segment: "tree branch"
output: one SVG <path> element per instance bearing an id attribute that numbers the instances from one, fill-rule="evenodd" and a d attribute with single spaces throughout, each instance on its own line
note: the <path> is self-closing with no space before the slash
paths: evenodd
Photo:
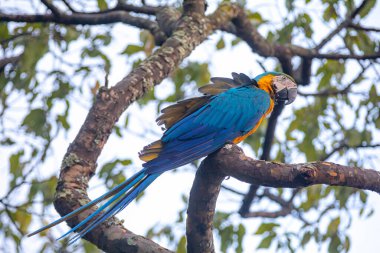
<path id="1" fill-rule="evenodd" d="M 347 95 L 350 91 L 352 86 L 360 80 L 370 65 L 370 64 L 367 66 L 362 66 L 362 69 L 352 81 L 344 88 L 339 90 L 330 88 L 323 90 L 319 92 L 311 93 L 304 93 L 298 90 L 298 94 L 302 96 L 307 96 L 324 97 L 328 96 Z"/>
<path id="2" fill-rule="evenodd" d="M 255 218 L 259 217 L 264 218 L 270 218 L 274 219 L 275 218 L 284 217 L 290 214 L 291 214 L 292 209 L 284 207 L 285 208 L 279 209 L 281 210 L 271 212 L 267 211 L 254 211 L 246 213 L 243 217 L 244 218 Z"/>
<path id="3" fill-rule="evenodd" d="M 380 28 L 372 27 L 364 27 L 358 24 L 351 23 L 347 26 L 350 28 L 357 30 L 362 30 L 368 32 L 380 32 Z"/>
<path id="4" fill-rule="evenodd" d="M 380 143 L 371 144 L 367 144 L 361 143 L 353 146 L 348 144 L 347 142 L 343 140 L 339 145 L 334 148 L 328 153 L 321 157 L 320 156 L 320 160 L 324 161 L 331 157 L 333 154 L 343 149 L 350 149 L 367 148 L 373 148 L 380 147 Z"/>
<path id="5" fill-rule="evenodd" d="M 42 3 L 51 11 L 54 16 L 59 16 L 61 15 L 61 11 L 53 4 L 51 0 L 41 0 Z"/>
<path id="6" fill-rule="evenodd" d="M 298 54 L 301 56 L 303 56 L 309 58 L 325 59 L 336 60 L 345 60 L 349 59 L 362 60 L 367 60 L 376 59 L 380 58 L 380 52 L 376 52 L 372 54 L 357 55 L 353 54 L 347 54 L 319 53 L 312 53 L 304 55 Z"/>
<path id="7" fill-rule="evenodd" d="M 177 10 L 178 9 L 170 8 L 164 8 L 159 12 L 157 13 L 156 18 L 158 24 L 161 30 L 169 37 L 175 29 L 176 25 L 182 14 L 182 13 Z"/>
<path id="8" fill-rule="evenodd" d="M 295 196 L 296 196 L 300 189 L 301 188 L 296 188 L 293 192 L 291 197 L 287 200 L 283 199 L 282 197 L 278 195 L 272 194 L 268 188 L 265 188 L 263 194 L 257 197 L 261 198 L 265 197 L 273 201 L 279 205 L 280 205 L 281 209 L 277 211 L 272 212 L 264 211 L 258 211 L 248 212 L 244 214 L 243 218 L 261 217 L 264 218 L 274 218 L 286 216 L 292 213 L 292 211 L 298 211 L 294 214 L 300 215 L 299 210 L 296 209 L 293 204 L 293 200 Z"/>
<path id="9" fill-rule="evenodd" d="M 158 6 L 150 6 L 146 5 L 142 6 L 138 6 L 130 4 L 120 1 L 118 1 L 118 3 L 116 7 L 115 6 L 115 10 L 121 10 L 129 12 L 133 12 L 143 14 L 151 15 L 155 15 L 164 7 Z"/>
<path id="10" fill-rule="evenodd" d="M 0 73 L 2 73 L 6 65 L 11 64 L 15 64 L 21 59 L 22 55 L 23 54 L 18 54 L 20 55 L 4 58 L 0 59 Z"/>
<path id="11" fill-rule="evenodd" d="M 298 85 L 302 85 L 305 86 L 309 84 L 310 84 L 311 71 L 312 67 L 312 59 L 303 57 L 302 56 L 301 63 L 298 67 L 294 72 L 294 77 Z"/>
<path id="12" fill-rule="evenodd" d="M 337 60 L 344 59 L 355 59 L 359 60 L 380 58 L 380 51 L 373 54 L 363 55 L 328 53 L 318 53 L 318 50 L 305 48 L 300 46 L 287 44 L 270 43 L 260 34 L 255 26 L 251 22 L 247 15 L 245 14 L 244 9 L 239 6 L 232 4 L 223 4 L 230 8 L 232 6 L 236 7 L 237 15 L 232 21 L 234 27 L 232 28 L 226 25 L 222 26 L 223 30 L 234 34 L 246 42 L 251 47 L 252 51 L 264 57 L 275 57 L 279 59 L 289 58 L 295 56 L 299 56 L 306 59 L 314 59 L 312 58 Z"/>
<path id="13" fill-rule="evenodd" d="M 62 0 L 62 1 L 67 8 L 73 13 L 77 13 L 77 11 L 66 1 L 68 0 Z"/>
<path id="14" fill-rule="evenodd" d="M 62 163 L 54 204 L 59 214 L 64 215 L 89 202 L 86 191 L 88 182 L 95 172 L 97 160 L 116 122 L 129 105 L 139 98 L 151 88 L 159 83 L 166 77 L 202 42 L 216 29 L 231 29 L 233 23 L 234 32 L 251 46 L 252 50 L 263 56 L 271 56 L 287 60 L 296 55 L 312 59 L 318 52 L 297 46 L 273 44 L 268 43 L 247 18 L 242 8 L 234 4 L 225 3 L 220 6 L 215 13 L 207 17 L 190 13 L 181 17 L 172 28 L 168 40 L 158 27 L 157 23 L 140 17 L 133 16 L 123 10 L 113 10 L 101 13 L 77 13 L 56 15 L 52 14 L 40 15 L 17 15 L 0 13 L 0 21 L 29 22 L 54 22 L 60 24 L 86 24 L 91 25 L 121 22 L 152 31 L 156 38 L 163 38 L 164 44 L 122 80 L 110 89 L 101 88 L 96 99 L 75 139 L 70 145 Z M 212 220 L 217 196 L 221 182 L 226 175 L 231 175 L 247 183 L 277 187 L 297 187 L 320 183 L 327 183 L 360 187 L 363 182 L 361 176 L 354 182 L 350 173 L 363 173 L 356 168 L 350 170 L 341 166 L 328 163 L 316 163 L 297 165 L 289 165 L 253 160 L 244 156 L 236 146 L 227 145 L 224 149 L 212 155 L 202 163 L 208 170 L 217 169 L 208 174 L 201 168 L 199 174 L 210 181 L 204 188 L 204 181 L 199 181 L 199 189 L 192 192 L 191 203 L 201 199 L 199 206 L 189 203 L 189 217 L 194 223 L 188 229 L 189 245 L 188 251 L 206 250 L 201 252 L 213 251 L 212 234 Z M 85 238 L 106 251 L 129 252 L 140 251 L 169 252 L 148 239 L 136 235 L 124 228 L 116 218 L 111 218 L 87 234 Z M 67 222 L 72 227 L 93 213 L 96 207 L 92 208 Z M 369 184 L 373 183 L 377 175 L 372 172 Z M 206 218 L 195 214 L 195 212 L 206 214 Z M 199 196 L 206 189 L 209 194 Z M 367 189 L 379 189 L 371 185 Z M 202 1 L 195 1 L 198 7 Z M 324 173 L 321 169 L 329 169 Z M 207 212 L 203 212 L 203 206 Z"/>
<path id="15" fill-rule="evenodd" d="M 54 203 L 56 209 L 62 216 L 90 201 L 86 193 L 88 182 L 95 172 L 97 159 L 122 112 L 132 103 L 155 85 L 159 83 L 173 71 L 194 49 L 198 45 L 206 39 L 213 31 L 232 18 L 235 13 L 234 11 L 223 12 L 219 9 L 211 16 L 215 18 L 219 16 L 218 21 L 210 24 L 208 18 L 198 15 L 182 17 L 171 37 L 167 39 L 163 45 L 137 67 L 126 77 L 110 89 L 101 88 L 95 101 L 89 112 L 84 123 L 75 139 L 70 145 L 63 160 Z M 136 235 L 125 229 L 117 219 L 113 217 L 94 229 L 84 237 L 105 251 L 130 252 L 136 251 L 165 252 L 168 251 L 149 240 Z M 72 227 L 82 221 L 97 209 L 94 207 L 67 222 Z"/>
<path id="16" fill-rule="evenodd" d="M 380 172 L 374 170 L 340 165 L 328 162 L 316 162 L 296 164 L 287 164 L 257 160 L 245 156 L 242 150 L 237 145 L 228 144 L 218 152 L 209 157 L 215 161 L 211 165 L 218 167 L 225 176 L 231 176 L 244 182 L 273 187 L 278 187 L 295 188 L 304 187 L 316 184 L 323 184 L 339 186 L 344 186 L 373 191 L 380 194 Z"/>
<path id="17" fill-rule="evenodd" d="M 86 13 L 79 13 L 65 14 L 61 13 L 58 17 L 53 14 L 22 15 L 16 14 L 10 14 L 0 13 L 0 22 L 17 22 L 40 23 L 53 23 L 71 25 L 93 25 L 108 24 L 120 22 L 133 26 L 144 29 L 149 30 L 154 36 L 157 44 L 161 44 L 167 38 L 159 28 L 156 22 L 141 17 L 133 16 L 128 13 L 124 11 L 117 10 L 105 13 L 96 13 L 92 14 Z"/>
<path id="18" fill-rule="evenodd" d="M 258 31 L 253 25 L 245 13 L 243 8 L 238 5 L 229 3 L 222 3 L 219 9 L 220 13 L 225 11 L 227 19 L 223 18 L 222 15 L 210 15 L 210 22 L 213 27 L 215 22 L 219 24 L 218 29 L 231 32 L 246 41 L 251 48 L 253 52 L 265 57 L 275 57 L 279 59 L 288 59 L 294 56 L 299 56 L 308 59 L 314 59 L 312 58 L 338 60 L 343 59 L 355 59 L 360 60 L 380 58 L 380 52 L 366 55 L 318 53 L 316 49 L 309 49 L 294 45 L 284 45 L 273 43 L 269 43 Z M 0 13 L 0 21 L 9 22 L 30 22 L 28 23 L 40 22 L 44 23 L 48 22 L 52 22 L 60 24 L 85 25 L 94 25 L 115 23 L 120 22 L 144 29 L 149 30 L 155 37 L 159 45 L 164 41 L 163 34 L 157 25 L 157 23 L 147 19 L 130 15 L 128 12 L 110 9 L 105 12 L 89 13 L 82 13 L 62 14 L 58 17 L 51 14 L 41 15 L 43 14 L 31 15 L 20 15 Z M 223 23 L 215 18 L 221 18 L 227 22 Z M 233 27 L 229 24 L 230 17 L 233 17 L 232 21 Z M 147 11 L 148 12 L 157 12 L 159 9 Z M 135 7 L 139 9 L 144 7 Z M 150 7 L 153 8 L 161 8 L 159 7 Z M 229 13 L 234 13 L 232 16 Z"/>
<path id="19" fill-rule="evenodd" d="M 242 201 L 242 204 L 238 212 L 242 217 L 245 217 L 246 214 L 250 212 L 250 208 L 254 199 L 257 195 L 257 190 L 259 189 L 259 185 L 250 185 L 250 187 L 248 191 L 245 195 Z"/>
<path id="20" fill-rule="evenodd" d="M 186 224 L 187 248 L 187 253 L 196 253 L 200 252 L 205 253 L 210 253 L 215 252 L 213 240 L 213 222 L 214 212 L 218 195 L 220 191 L 222 181 L 226 177 L 213 167 L 208 164 L 209 160 L 205 159 L 201 164 L 200 169 L 197 170 L 196 176 L 191 189 L 187 214 L 188 214 Z M 201 169 L 205 167 L 210 169 Z"/>
<path id="21" fill-rule="evenodd" d="M 219 192 L 221 178 L 231 176 L 241 181 L 252 184 L 273 187 L 284 187 L 295 188 L 304 187 L 316 184 L 323 184 L 339 186 L 345 186 L 374 191 L 380 194 L 380 172 L 373 170 L 347 166 L 324 162 L 318 162 L 295 164 L 287 164 L 257 160 L 247 157 L 238 146 L 228 143 L 225 147 L 207 157 L 202 163 L 197 172 L 194 183 L 197 189 L 192 188 L 188 212 L 188 219 L 191 219 L 193 228 L 203 228 L 198 231 L 198 235 L 192 235 L 191 240 L 188 244 L 197 245 L 212 245 L 213 241 L 212 234 L 212 222 L 215 209 L 209 209 L 213 207 Z M 284 207 L 281 211 L 269 213 L 267 212 L 252 212 L 249 217 L 278 217 L 291 213 Z M 197 205 L 197 209 L 189 208 Z M 201 218 L 198 214 L 202 214 Z M 205 228 L 204 224 L 208 224 Z M 201 202 L 194 202 L 201 200 Z M 190 231 L 196 233 L 197 231 Z"/>

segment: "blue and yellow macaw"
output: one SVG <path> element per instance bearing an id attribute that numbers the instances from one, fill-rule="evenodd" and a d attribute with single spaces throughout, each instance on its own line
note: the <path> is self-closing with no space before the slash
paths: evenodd
<path id="1" fill-rule="evenodd" d="M 273 109 L 275 103 L 283 103 L 290 104 L 295 100 L 297 93 L 297 86 L 293 78 L 283 73 L 275 72 L 265 72 L 252 79 L 244 74 L 232 73 L 233 79 L 217 77 L 211 79 L 212 83 L 198 89 L 204 96 L 183 100 L 162 110 L 162 115 L 157 118 L 158 125 L 164 125 L 166 129 L 161 139 L 152 143 L 144 148 L 139 154 L 140 158 L 145 162 L 142 169 L 130 178 L 103 195 L 52 223 L 28 235 L 33 235 L 58 224 L 78 214 L 102 201 L 106 201 L 93 213 L 61 237 L 62 238 L 76 231 L 78 234 L 72 238 L 72 242 L 79 239 L 105 220 L 121 211 L 155 180 L 159 176 L 166 171 L 179 167 L 201 158 L 221 148 L 227 143 L 238 143 L 256 131 L 262 121 Z"/>

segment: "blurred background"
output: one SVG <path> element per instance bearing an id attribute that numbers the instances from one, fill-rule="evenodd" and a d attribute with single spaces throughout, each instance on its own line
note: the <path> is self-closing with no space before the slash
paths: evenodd
<path id="1" fill-rule="evenodd" d="M 120 23 L 101 25 L 66 25 L 53 23 L 1 22 L 2 14 L 34 14 L 47 12 L 46 6 L 38 0 L 0 0 L 0 247 L 1 252 L 97 252 L 96 247 L 83 240 L 69 247 L 66 240 L 54 240 L 69 228 L 64 224 L 29 239 L 26 234 L 60 217 L 52 205 L 60 164 L 67 148 L 78 132 L 100 86 L 113 86 L 157 48 L 153 36 L 147 31 Z M 380 224 L 380 196 L 374 193 L 348 188 L 317 185 L 302 189 L 276 189 L 260 187 L 250 209 L 253 214 L 251 218 L 242 218 L 239 214 L 243 199 L 250 186 L 231 178 L 225 181 L 218 200 L 215 222 L 216 251 L 222 252 L 376 252 L 379 246 L 378 231 Z M 379 115 L 380 71 L 379 58 L 360 60 L 355 59 L 345 60 L 321 59 L 313 62 L 309 84 L 299 85 L 300 94 L 295 102 L 285 108 L 279 118 L 269 159 L 289 163 L 297 163 L 319 160 L 379 170 L 380 158 L 380 119 Z M 154 122 L 161 109 L 181 99 L 199 95 L 197 88 L 208 83 L 211 76 L 230 77 L 230 72 L 242 72 L 252 77 L 265 71 L 282 70 L 275 58 L 265 58 L 253 53 L 247 44 L 231 34 L 216 32 L 203 43 L 164 81 L 127 109 L 117 124 L 98 161 L 97 173 L 90 182 L 89 194 L 92 199 L 142 169 L 137 153 L 147 144 L 159 138 L 163 131 Z M 257 1 L 238 1 L 246 10 L 252 22 L 267 40 L 284 44 L 288 43 L 314 49 L 360 5 L 363 1 L 313 0 Z M 187 201 L 198 162 L 164 174 L 135 202 L 118 215 L 130 231 L 151 238 L 162 246 L 185 253 L 185 226 Z M 324 54 L 340 53 L 361 55 L 378 53 L 380 44 L 380 3 L 373 0 L 365 1 L 365 6 L 352 22 L 352 26 L 339 31 L 320 48 Z M 52 2 L 63 10 L 70 12 L 69 6 L 80 12 L 98 12 L 116 6 L 116 1 L 97 0 L 85 1 L 74 0 L 58 1 Z M 254 158 L 260 158 L 267 124 L 266 120 L 257 132 L 241 145 L 246 154 Z M 181 1 L 152 1 L 143 1 L 148 6 L 168 5 L 180 8 Z M 212 13 L 222 1 L 208 1 L 207 13 Z M 292 62 L 296 67 L 302 61 L 295 57 Z M 126 1 L 130 4 L 141 5 L 141 1 Z M 154 16 L 135 14 L 153 20 Z M 262 211 L 278 215 L 263 215 Z M 284 205 L 278 198 L 288 201 Z"/>

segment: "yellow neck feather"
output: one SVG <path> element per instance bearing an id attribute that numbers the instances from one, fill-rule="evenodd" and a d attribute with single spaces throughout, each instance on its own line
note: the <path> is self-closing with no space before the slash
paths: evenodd
<path id="1" fill-rule="evenodd" d="M 258 83 L 258 87 L 263 90 L 267 92 L 269 92 L 268 93 L 272 99 L 273 99 L 275 95 L 272 86 L 272 80 L 274 76 L 272 75 L 267 75 L 263 77 L 256 83 Z"/>

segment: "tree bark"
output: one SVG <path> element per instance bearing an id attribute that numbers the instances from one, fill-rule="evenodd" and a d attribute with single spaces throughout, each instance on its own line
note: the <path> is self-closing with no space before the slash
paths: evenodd
<path id="1" fill-rule="evenodd" d="M 304 187 L 316 184 L 323 184 L 339 186 L 345 186 L 374 191 L 380 194 L 380 172 L 374 170 L 340 165 L 327 162 L 316 162 L 296 164 L 287 164 L 257 160 L 247 157 L 239 147 L 233 144 L 227 144 L 223 148 L 207 157 L 198 169 L 191 192 L 189 203 L 187 223 L 188 252 L 214 252 L 213 243 L 212 226 L 216 200 L 218 196 L 222 181 L 226 177 L 231 176 L 239 180 L 250 184 L 274 187 L 280 187 L 295 188 Z M 277 213 L 275 212 L 264 215 L 281 216 L 285 215 L 290 211 L 285 208 Z"/>

